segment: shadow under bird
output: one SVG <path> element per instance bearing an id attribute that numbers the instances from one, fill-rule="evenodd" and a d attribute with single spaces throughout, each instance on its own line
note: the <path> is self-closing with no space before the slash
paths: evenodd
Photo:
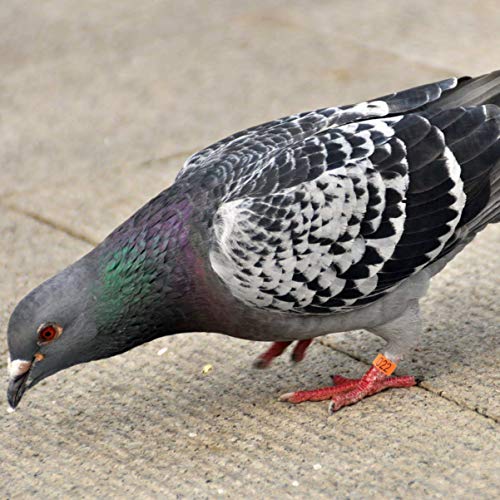
<path id="1" fill-rule="evenodd" d="M 8 325 L 9 365 L 8 403 L 15 409 L 26 390 L 45 378 L 69 366 L 115 355 L 162 336 L 195 331 L 211 331 L 256 341 L 274 341 L 272 347 L 257 359 L 256 366 L 265 367 L 293 341 L 298 341 L 292 359 L 301 360 L 312 338 L 330 333 L 364 328 L 388 341 L 385 349 L 359 380 L 335 376 L 331 387 L 285 394 L 279 399 L 293 403 L 330 399 L 331 412 L 389 387 L 408 387 L 415 384 L 414 377 L 391 375 L 397 365 L 415 346 L 421 334 L 419 304 L 432 278 L 488 224 L 500 221 L 500 70 L 477 78 L 451 78 L 353 105 L 331 107 L 289 116 L 239 132 L 189 157 L 173 184 L 141 208 L 87 255 L 31 291 L 15 308 Z"/>

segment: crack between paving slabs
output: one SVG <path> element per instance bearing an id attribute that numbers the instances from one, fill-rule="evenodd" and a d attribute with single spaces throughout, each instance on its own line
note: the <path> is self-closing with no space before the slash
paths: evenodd
<path id="1" fill-rule="evenodd" d="M 192 155 L 200 150 L 200 148 L 195 149 L 191 149 L 175 153 L 157 158 L 152 158 L 141 162 L 132 166 L 131 168 L 135 168 L 137 169 L 142 168 L 146 168 L 155 164 L 167 162 L 175 159 L 182 158 L 186 158 L 186 160 Z"/>
<path id="2" fill-rule="evenodd" d="M 71 237 L 94 246 L 98 245 L 98 241 L 72 228 L 54 221 L 49 218 L 34 212 L 18 206 L 12 202 L 3 202 L 2 205 L 15 212 L 26 216 L 38 222 L 48 226 L 65 234 Z M 141 168 L 148 167 L 157 163 L 163 163 L 181 157 L 188 157 L 198 151 L 198 149 L 192 149 L 175 153 L 163 157 L 150 159 L 144 161 L 130 168 Z M 20 194 L 18 193 L 12 193 L 13 196 Z"/>
<path id="3" fill-rule="evenodd" d="M 60 224 L 55 222 L 50 219 L 32 211 L 18 207 L 16 204 L 10 203 L 2 203 L 3 206 L 19 214 L 24 215 L 40 223 L 50 227 L 67 235 L 73 238 L 91 245 L 95 246 L 99 243 L 86 235 L 74 230 L 71 228 Z"/>

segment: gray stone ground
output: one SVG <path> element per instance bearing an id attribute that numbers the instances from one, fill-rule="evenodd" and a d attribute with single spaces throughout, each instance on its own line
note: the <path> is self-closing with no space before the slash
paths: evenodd
<path id="1" fill-rule="evenodd" d="M 499 67 L 498 48 L 500 25 L 497 0 L 428 0 L 417 2 L 374 0 L 179 1 L 123 0 L 116 2 L 61 0 L 49 2 L 3 0 L 0 9 L 0 270 L 0 368 L 5 371 L 5 332 L 9 313 L 20 298 L 34 286 L 87 251 L 123 219 L 171 181 L 186 155 L 231 132 L 291 112 L 350 102 L 452 75 L 483 73 Z M 422 347 L 400 369 L 426 377 L 417 388 L 382 393 L 328 418 L 326 403 L 291 406 L 275 401 L 280 392 L 327 384 L 332 373 L 360 376 L 381 343 L 361 332 L 330 336 L 313 344 L 305 361 L 297 367 L 282 358 L 267 372 L 252 371 L 251 361 L 265 346 L 210 334 L 191 334 L 157 341 L 116 358 L 73 368 L 54 376 L 27 395 L 18 413 L 0 415 L 0 496 L 8 498 L 44 497 L 233 498 L 414 498 L 418 497 L 493 498 L 500 495 L 497 421 L 500 415 L 497 334 L 500 312 L 498 297 L 500 227 L 490 227 L 436 279 L 424 306 L 427 328 Z M 204 376 L 200 370 L 208 362 L 214 369 Z"/>

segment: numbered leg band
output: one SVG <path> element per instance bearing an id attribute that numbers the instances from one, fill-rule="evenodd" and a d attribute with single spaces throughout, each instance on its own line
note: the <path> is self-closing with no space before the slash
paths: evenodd
<path id="1" fill-rule="evenodd" d="M 388 376 L 392 374 L 396 370 L 397 364 L 386 358 L 383 354 L 379 353 L 372 363 L 374 367 L 378 369 L 381 372 Z"/>

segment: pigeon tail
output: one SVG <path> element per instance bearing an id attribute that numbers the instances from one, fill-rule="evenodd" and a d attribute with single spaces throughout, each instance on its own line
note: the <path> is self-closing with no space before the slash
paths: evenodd
<path id="1" fill-rule="evenodd" d="M 471 221 L 471 230 L 475 233 L 479 232 L 489 224 L 500 222 L 500 162 L 498 162 L 494 168 L 491 179 L 489 200 L 483 211 L 480 212 L 476 218 Z"/>
<path id="2" fill-rule="evenodd" d="M 467 199 L 458 228 L 463 228 L 468 234 L 473 236 L 491 223 L 500 222 L 500 70 L 474 78 L 466 77 L 459 79 L 457 87 L 446 92 L 442 98 L 425 107 L 426 112 L 456 108 L 467 109 L 474 107 L 484 113 L 485 119 L 481 126 L 475 127 L 471 122 L 470 133 L 459 141 L 450 144 L 450 148 L 459 161 L 462 171 L 461 176 L 464 182 L 464 189 Z M 487 146 L 478 154 L 473 154 L 474 146 L 479 142 L 483 142 Z"/>
<path id="3" fill-rule="evenodd" d="M 460 225 L 464 224 L 470 233 L 475 234 L 485 228 L 488 224 L 500 222 L 500 159 L 500 107 L 493 105 L 485 105 L 488 109 L 493 137 L 492 143 L 487 150 L 478 157 L 462 165 L 465 187 L 469 189 L 469 194 Z M 487 167 L 477 168 L 480 160 Z M 500 92 L 500 81 L 497 85 L 497 91 Z M 499 98 L 499 93 L 495 98 Z"/>
<path id="4" fill-rule="evenodd" d="M 430 104 L 425 106 L 426 109 L 450 109 L 456 107 L 466 107 L 490 104 L 500 106 L 500 69 L 490 73 L 473 78 L 469 77 L 463 77 L 458 80 L 458 85 L 453 89 L 449 90 L 439 99 Z"/>

